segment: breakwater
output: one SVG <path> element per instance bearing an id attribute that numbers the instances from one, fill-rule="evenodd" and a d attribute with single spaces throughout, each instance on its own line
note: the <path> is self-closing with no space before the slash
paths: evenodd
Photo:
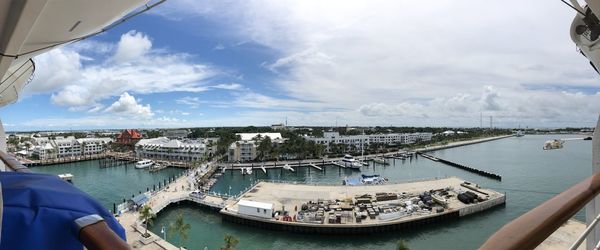
<path id="1" fill-rule="evenodd" d="M 423 156 L 423 157 L 434 161 L 443 163 L 447 165 L 451 166 L 470 172 L 486 177 L 496 180 L 501 181 L 502 177 L 500 175 L 482 170 L 467 166 L 440 158 L 429 155 L 422 152 L 418 152 L 417 154 Z"/>

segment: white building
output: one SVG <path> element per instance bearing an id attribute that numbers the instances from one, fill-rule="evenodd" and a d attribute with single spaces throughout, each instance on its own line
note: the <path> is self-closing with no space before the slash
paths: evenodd
<path id="1" fill-rule="evenodd" d="M 266 219 L 271 219 L 273 216 L 273 210 L 274 206 L 273 203 L 267 203 L 242 199 L 237 203 L 238 207 L 238 213 L 243 215 L 252 216 L 258 217 Z"/>
<path id="2" fill-rule="evenodd" d="M 37 158 L 41 160 L 44 160 L 56 158 L 57 156 L 55 149 L 50 143 L 45 143 L 47 144 L 39 145 L 35 146 L 33 149 L 32 155 Z"/>
<path id="3" fill-rule="evenodd" d="M 240 136 L 241 140 L 235 142 L 230 145 L 228 151 L 228 161 L 233 162 L 243 162 L 255 160 L 257 156 L 257 150 L 258 144 L 263 138 L 269 137 L 272 143 L 283 143 L 284 141 L 280 133 L 237 133 L 236 135 Z"/>
<path id="4" fill-rule="evenodd" d="M 57 153 L 57 157 L 61 158 L 62 157 L 69 157 L 79 155 L 81 154 L 81 148 L 74 136 L 69 136 L 65 138 L 65 137 L 60 136 L 52 140 L 50 140 L 50 142 L 54 148 L 55 148 Z"/>
<path id="5" fill-rule="evenodd" d="M 181 161 L 185 161 L 189 162 L 202 160 L 202 159 L 206 152 L 206 145 L 200 141 L 196 140 L 185 140 L 181 141 L 176 139 L 171 140 L 166 137 L 158 137 L 160 138 L 143 139 L 138 142 L 135 147 L 137 156 L 143 158 L 149 158 L 165 160 Z"/>
<path id="6" fill-rule="evenodd" d="M 400 133 L 382 134 L 341 136 L 338 132 L 324 132 L 323 137 L 313 137 L 305 136 L 304 139 L 326 146 L 328 151 L 330 143 L 349 145 L 353 145 L 357 149 L 366 148 L 369 143 L 380 143 L 388 145 L 393 145 L 412 144 L 419 140 L 422 141 L 430 141 L 432 138 L 432 133 Z"/>
<path id="7" fill-rule="evenodd" d="M 250 161 L 254 160 L 257 156 L 257 146 L 254 140 L 241 140 L 235 142 L 231 144 L 228 150 L 228 161 L 233 162 L 243 162 Z"/>
<path id="8" fill-rule="evenodd" d="M 107 143 L 108 144 L 113 141 L 111 138 L 81 138 L 76 140 L 77 142 L 80 146 L 80 154 L 85 155 L 98 154 L 104 152 L 107 147 Z"/>

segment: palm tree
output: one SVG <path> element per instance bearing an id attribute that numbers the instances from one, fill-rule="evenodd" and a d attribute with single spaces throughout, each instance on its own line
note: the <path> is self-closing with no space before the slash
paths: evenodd
<path id="1" fill-rule="evenodd" d="M 145 230 L 144 237 L 148 237 L 149 236 L 148 231 L 148 225 L 152 225 L 152 219 L 156 217 L 156 215 L 148 205 L 146 205 L 142 207 L 139 212 L 139 219 L 143 221 L 146 229 Z"/>
<path id="2" fill-rule="evenodd" d="M 224 236 L 225 245 L 221 247 L 221 250 L 235 250 L 235 247 L 238 243 L 239 241 L 233 236 L 228 234 Z"/>
<path id="3" fill-rule="evenodd" d="M 175 222 L 170 224 L 169 229 L 170 227 L 170 231 L 177 233 L 180 237 L 178 243 L 181 247 L 181 239 L 186 240 L 188 236 L 188 232 L 191 228 L 191 226 L 189 223 L 185 223 L 184 221 L 183 214 L 180 212 L 177 216 Z"/>

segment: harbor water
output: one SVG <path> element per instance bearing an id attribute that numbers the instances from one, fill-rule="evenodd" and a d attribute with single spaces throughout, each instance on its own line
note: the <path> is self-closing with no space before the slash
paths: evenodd
<path id="1" fill-rule="evenodd" d="M 236 194 L 245 189 L 257 180 L 265 179 L 318 184 L 341 184 L 344 177 L 356 177 L 362 174 L 379 174 L 393 182 L 439 177 L 454 176 L 507 194 L 506 206 L 500 207 L 454 221 L 430 225 L 408 232 L 393 232 L 356 236 L 316 235 L 271 231 L 224 222 L 218 213 L 192 204 L 183 204 L 168 207 L 160 213 L 150 228 L 155 234 L 162 235 L 163 226 L 168 240 L 176 246 L 180 240 L 177 235 L 168 229 L 169 224 L 174 221 L 178 213 L 183 213 L 186 222 L 192 224 L 187 239 L 182 242 L 187 249 L 218 249 L 224 244 L 223 237 L 229 233 L 239 240 L 238 249 L 396 249 L 398 240 L 404 240 L 410 249 L 476 249 L 501 226 L 590 175 L 591 171 L 591 141 L 566 141 L 563 149 L 542 151 L 543 143 L 548 139 L 582 137 L 577 135 L 530 135 L 523 137 L 515 137 L 432 152 L 431 155 L 465 165 L 501 175 L 503 181 L 497 181 L 420 157 L 402 161 L 389 159 L 390 166 L 375 165 L 365 166 L 359 171 L 340 169 L 335 166 L 328 166 L 324 172 L 313 168 L 292 166 L 296 172 L 279 169 L 269 169 L 266 174 L 259 168 L 255 168 L 252 174 L 243 176 L 239 170 L 225 171 L 211 191 L 227 194 Z M 98 168 L 97 160 L 75 163 L 33 168 L 34 171 L 57 174 L 71 172 L 74 176 L 74 184 L 98 199 L 111 210 L 113 202 L 120 201 L 182 170 L 170 168 L 154 173 L 127 167 Z M 575 219 L 584 220 L 581 211 Z"/>
<path id="2" fill-rule="evenodd" d="M 74 175 L 72 183 L 77 187 L 91 195 L 104 205 L 107 209 L 112 210 L 114 204 L 122 203 L 124 199 L 129 199 L 141 192 L 145 192 L 147 188 L 152 189 L 154 184 L 158 187 L 158 183 L 162 182 L 166 179 L 183 171 L 183 169 L 173 168 L 169 168 L 153 173 L 143 169 L 136 169 L 133 164 L 112 167 L 102 168 L 100 166 L 99 160 L 85 161 L 53 165 L 32 167 L 31 170 L 38 173 L 59 174 L 70 173 Z"/>
<path id="3" fill-rule="evenodd" d="M 344 176 L 354 176 L 377 173 L 393 182 L 427 178 L 455 176 L 507 194 L 506 206 L 497 208 L 451 222 L 429 225 L 410 232 L 392 232 L 359 236 L 311 235 L 272 231 L 234 224 L 222 221 L 219 214 L 193 205 L 182 205 L 168 208 L 160 214 L 151 228 L 153 232 L 160 234 L 162 226 L 168 229 L 169 223 L 175 219 L 178 213 L 182 213 L 191 227 L 188 239 L 182 244 L 189 249 L 219 249 L 223 244 L 224 234 L 231 234 L 239 240 L 238 249 L 396 249 L 399 240 L 404 240 L 410 249 L 477 249 L 489 236 L 506 223 L 533 208 L 549 198 L 590 175 L 591 171 L 591 141 L 566 141 L 563 149 L 546 151 L 542 150 L 543 143 L 548 139 L 582 137 L 577 135 L 530 135 L 523 137 L 515 137 L 432 152 L 431 155 L 472 167 L 502 175 L 502 182 L 484 177 L 420 157 L 412 160 L 390 160 L 391 164 L 386 167 L 380 165 L 364 167 L 360 171 L 340 170 L 332 165 L 323 172 L 313 169 L 294 167 L 295 172 L 277 169 L 269 170 L 266 175 L 258 168 L 250 175 L 242 176 L 240 171 L 226 172 L 215 185 L 212 190 L 218 192 L 235 194 L 246 188 L 257 179 L 267 179 L 315 183 L 340 184 Z M 168 240 L 176 245 L 179 240 L 178 236 L 166 231 Z M 575 219 L 584 220 L 583 213 L 579 212 Z"/>

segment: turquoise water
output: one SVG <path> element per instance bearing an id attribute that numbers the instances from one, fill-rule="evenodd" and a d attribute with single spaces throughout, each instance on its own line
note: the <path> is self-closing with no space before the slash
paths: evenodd
<path id="1" fill-rule="evenodd" d="M 146 170 L 135 169 L 133 164 L 106 168 L 100 168 L 98 159 L 97 160 L 87 161 L 36 167 L 30 168 L 34 172 L 56 174 L 70 173 L 74 175 L 73 184 L 82 190 L 90 194 L 104 205 L 109 210 L 113 210 L 113 203 L 119 204 L 125 199 L 129 199 L 133 195 L 144 191 L 148 188 L 152 189 L 155 184 L 158 188 L 158 183 L 172 176 L 182 172 L 182 169 L 172 168 L 168 168 L 157 172 L 151 173 Z"/>
<path id="2" fill-rule="evenodd" d="M 463 164 L 497 173 L 503 176 L 502 182 L 489 179 L 442 164 L 422 158 L 404 161 L 396 160 L 395 164 L 386 167 L 378 166 L 362 167 L 361 172 L 345 171 L 332 166 L 323 172 L 305 168 L 296 168 L 296 173 L 278 170 L 269 170 L 267 176 L 260 170 L 250 176 L 242 176 L 238 171 L 226 172 L 213 188 L 213 191 L 227 193 L 230 186 L 232 195 L 244 189 L 256 179 L 279 179 L 302 182 L 340 184 L 344 176 L 355 176 L 361 173 L 377 173 L 394 181 L 398 181 L 437 177 L 454 176 L 507 193 L 507 201 L 505 206 L 464 218 L 457 221 L 427 226 L 410 232 L 392 232 L 380 234 L 357 236 L 340 236 L 296 234 L 265 230 L 223 222 L 217 213 L 189 205 L 168 208 L 161 213 L 150 230 L 160 234 L 160 229 L 174 219 L 178 213 L 183 213 L 184 219 L 193 226 L 184 245 L 189 249 L 217 249 L 223 245 L 224 234 L 232 234 L 240 241 L 237 249 L 394 249 L 397 245 L 398 240 L 404 240 L 411 249 L 476 249 L 494 232 L 506 223 L 588 176 L 591 172 L 591 141 L 567 141 L 563 149 L 546 151 L 542 150 L 543 142 L 549 139 L 579 137 L 571 135 L 534 135 L 518 138 L 511 138 L 432 152 L 436 156 Z M 169 242 L 178 243 L 178 236 L 171 237 L 167 229 Z M 583 220 L 581 211 L 575 218 Z"/>
<path id="3" fill-rule="evenodd" d="M 213 188 L 213 191 L 224 193 L 230 192 L 234 194 L 244 189 L 257 179 L 277 179 L 302 182 L 340 184 L 344 176 L 356 176 L 362 173 L 377 173 L 393 181 L 403 181 L 424 178 L 454 176 L 507 193 L 507 206 L 463 218 L 457 221 L 431 225 L 408 232 L 392 232 L 380 234 L 355 236 L 308 235 L 265 230 L 223 222 L 218 213 L 191 205 L 170 207 L 162 211 L 151 228 L 154 233 L 161 234 L 161 227 L 168 227 L 169 222 L 173 221 L 178 213 L 183 213 L 186 221 L 193 226 L 184 244 L 189 249 L 220 249 L 225 234 L 232 234 L 240 241 L 237 249 L 394 249 L 401 238 L 412 249 L 476 249 L 499 227 L 588 176 L 591 172 L 591 141 L 567 141 L 563 149 L 547 151 L 541 149 L 544 141 L 555 138 L 576 136 L 543 135 L 504 139 L 490 142 L 432 152 L 436 156 L 463 164 L 497 173 L 503 176 L 502 182 L 489 179 L 422 158 L 403 161 L 397 160 L 390 166 L 363 167 L 361 171 L 343 170 L 333 166 L 327 167 L 324 172 L 306 168 L 295 168 L 296 172 L 269 170 L 267 176 L 258 169 L 250 176 L 242 176 L 238 171 L 226 172 Z M 99 168 L 98 160 L 33 168 L 33 171 L 53 174 L 74 173 L 74 185 L 89 193 L 111 210 L 113 204 L 119 202 L 181 171 L 169 168 L 155 173 L 135 169 L 132 165 L 107 168 Z M 168 240 L 176 245 L 179 239 L 167 230 Z M 583 220 L 581 212 L 576 218 Z"/>

